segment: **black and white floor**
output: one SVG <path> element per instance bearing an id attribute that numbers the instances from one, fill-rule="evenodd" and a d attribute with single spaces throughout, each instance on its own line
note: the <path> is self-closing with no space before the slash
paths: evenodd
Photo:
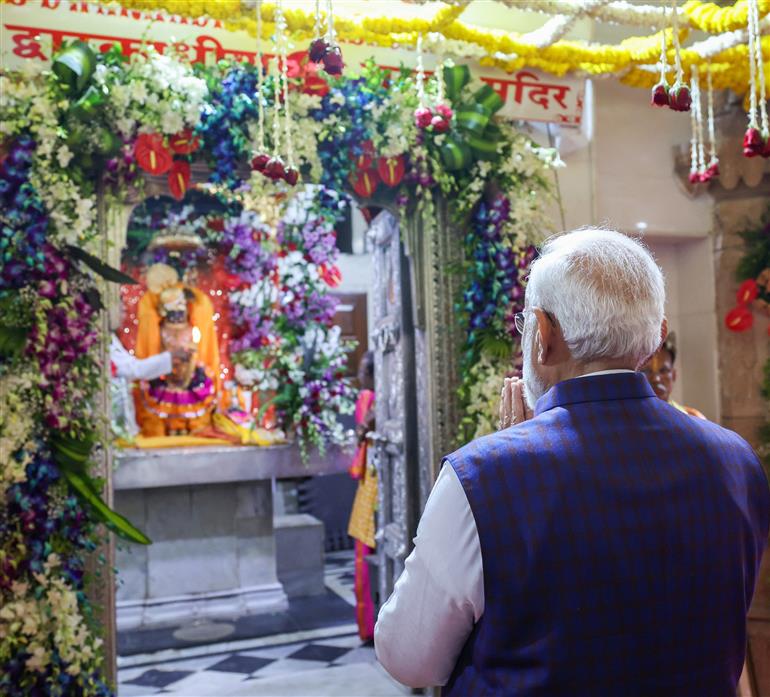
<path id="1" fill-rule="evenodd" d="M 272 633 L 249 632 L 248 622 L 240 622 L 239 627 L 222 624 L 222 632 L 227 631 L 227 641 L 189 645 L 191 629 L 177 648 L 148 652 L 146 648 L 162 638 L 157 633 L 122 637 L 122 654 L 119 658 L 119 676 L 118 697 L 125 697 L 166 694 L 188 697 L 282 696 L 286 695 L 352 697 L 409 695 L 410 691 L 392 680 L 378 664 L 372 646 L 361 644 L 353 619 L 353 560 L 350 551 L 328 554 L 325 577 L 328 595 L 305 599 L 293 605 L 280 617 L 263 618 L 259 625 Z M 200 636 L 215 636 L 219 625 L 211 623 L 200 628 Z M 256 635 L 248 638 L 238 638 L 246 634 Z"/>

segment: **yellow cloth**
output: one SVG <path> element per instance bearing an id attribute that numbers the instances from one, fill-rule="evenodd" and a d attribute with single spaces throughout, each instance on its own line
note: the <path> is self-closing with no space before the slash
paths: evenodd
<path id="1" fill-rule="evenodd" d="M 375 548 L 375 513 L 377 508 L 378 486 L 376 470 L 367 467 L 364 476 L 359 482 L 349 522 L 348 534 L 371 548 Z"/>
<path id="2" fill-rule="evenodd" d="M 181 436 L 170 436 L 148 437 L 138 435 L 129 446 L 144 449 L 185 447 L 194 446 L 212 446 L 233 445 L 230 441 L 222 439 L 200 437 L 187 435 Z"/>
<path id="3" fill-rule="evenodd" d="M 235 423 L 227 416 L 221 413 L 215 413 L 212 418 L 213 424 L 220 432 L 239 437 L 242 445 L 249 445 L 266 446 L 275 445 L 287 442 L 281 431 L 271 431 L 261 428 L 255 428 L 251 429 Z"/>
<path id="4" fill-rule="evenodd" d="M 673 400 L 669 400 L 669 404 L 679 410 L 693 417 L 702 419 L 706 420 L 706 417 L 698 410 L 694 408 L 681 405 L 676 402 L 672 399 Z"/>

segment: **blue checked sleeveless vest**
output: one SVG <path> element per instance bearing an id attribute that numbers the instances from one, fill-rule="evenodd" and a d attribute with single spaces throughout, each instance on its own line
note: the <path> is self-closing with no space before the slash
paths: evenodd
<path id="1" fill-rule="evenodd" d="M 534 420 L 473 442 L 448 457 L 465 490 L 477 524 L 483 559 L 485 610 L 463 650 L 444 695 L 635 696 L 732 696 L 743 666 L 746 640 L 745 621 L 768 531 L 770 501 L 767 480 L 753 451 L 739 436 L 716 425 L 681 413 L 656 397 L 642 374 L 622 373 L 574 379 L 560 383 L 539 400 Z"/>

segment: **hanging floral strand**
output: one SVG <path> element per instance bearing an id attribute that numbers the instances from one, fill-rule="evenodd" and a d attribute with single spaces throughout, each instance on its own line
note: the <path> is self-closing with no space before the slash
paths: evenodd
<path id="1" fill-rule="evenodd" d="M 414 112 L 415 122 L 418 128 L 425 129 L 430 126 L 433 118 L 433 112 L 426 103 L 425 94 L 425 78 L 422 47 L 422 34 L 418 34 L 416 41 L 416 88 L 418 97 L 419 105 Z"/>
<path id="2" fill-rule="evenodd" d="M 344 68 L 344 62 L 341 49 L 337 42 L 334 27 L 332 0 L 327 0 L 327 15 L 326 19 L 327 25 L 325 38 L 321 36 L 321 21 L 320 0 L 316 0 L 315 7 L 315 37 L 308 50 L 309 61 L 317 63 L 322 61 L 325 72 L 333 76 L 341 76 Z"/>
<path id="3" fill-rule="evenodd" d="M 453 111 L 449 105 L 445 103 L 444 62 L 441 56 L 438 61 L 434 75 L 436 82 L 436 97 L 435 114 L 432 116 L 430 125 L 433 132 L 439 134 L 447 132 L 450 128 Z"/>
<path id="4" fill-rule="evenodd" d="M 321 36 L 321 28 L 322 24 L 320 6 L 320 0 L 315 0 L 315 15 L 314 38 L 310 45 L 308 52 L 309 61 L 316 63 L 321 62 L 331 47 L 328 43 L 325 38 Z"/>
<path id="5" fill-rule="evenodd" d="M 659 82 L 652 88 L 651 95 L 651 105 L 660 107 L 669 106 L 669 86 L 666 75 L 668 67 L 667 60 L 666 25 L 666 9 L 665 4 L 661 7 L 662 16 L 661 35 L 661 49 L 660 64 L 661 74 Z"/>
<path id="6" fill-rule="evenodd" d="M 716 150 L 716 144 L 714 122 L 714 115 L 713 92 L 711 64 L 707 63 L 707 97 L 708 119 L 709 155 L 709 159 L 705 174 L 708 180 L 719 175 L 719 165 Z"/>
<path id="7" fill-rule="evenodd" d="M 281 80 L 280 73 L 279 58 L 275 57 L 271 62 L 271 76 L 273 80 L 274 96 L 273 121 L 273 146 L 272 155 L 266 164 L 264 172 L 265 176 L 274 181 L 285 178 L 286 171 L 286 167 L 284 162 L 280 155 L 281 127 L 280 111 L 281 91 Z M 276 16 L 276 32 L 279 28 L 278 19 Z M 276 6 L 276 14 L 278 10 Z"/>
<path id="8" fill-rule="evenodd" d="M 755 43 L 756 62 L 759 80 L 759 107 L 762 135 L 764 142 L 764 148 L 761 155 L 765 158 L 770 157 L 770 126 L 768 122 L 767 104 L 766 102 L 767 98 L 764 63 L 760 28 L 759 25 L 759 12 L 757 0 L 751 0 L 751 5 L 754 29 Z"/>
<path id="9" fill-rule="evenodd" d="M 692 99 L 691 118 L 692 128 L 691 151 L 691 167 L 689 178 L 690 183 L 706 182 L 711 178 L 706 172 L 703 130 L 703 121 L 702 102 L 699 78 L 699 72 L 697 66 L 693 66 L 691 72 L 691 91 Z"/>
<path id="10" fill-rule="evenodd" d="M 672 0 L 672 24 L 673 40 L 675 52 L 675 59 L 676 79 L 674 84 L 669 91 L 669 105 L 672 110 L 677 111 L 689 111 L 691 106 L 692 98 L 690 91 L 687 85 L 684 81 L 682 64 L 681 59 L 681 48 L 679 38 L 679 28 L 677 4 L 676 0 Z"/>
<path id="11" fill-rule="evenodd" d="M 256 94 L 258 109 L 258 147 L 257 152 L 251 162 L 252 169 L 263 174 L 270 157 L 266 152 L 265 141 L 265 135 L 264 94 L 263 90 L 264 82 L 264 71 L 262 49 L 261 43 L 262 37 L 262 17 L 261 13 L 262 5 L 262 0 L 256 0 L 257 42 L 257 90 Z"/>
<path id="12" fill-rule="evenodd" d="M 766 90 L 758 9 L 756 0 L 749 0 L 748 5 L 749 56 L 750 98 L 749 126 L 744 136 L 743 145 L 743 154 L 747 157 L 754 157 L 758 155 L 765 157 L 770 156 L 770 130 L 768 126 L 768 116 L 765 102 L 766 96 Z M 759 111 L 760 120 L 756 119 Z"/>
<path id="13" fill-rule="evenodd" d="M 688 178 L 690 183 L 694 184 L 699 182 L 698 143 L 697 132 L 697 108 L 691 108 L 691 135 L 690 146 L 691 164 Z M 693 69 L 691 80 L 693 97 L 696 97 L 696 73 Z"/>
<path id="14" fill-rule="evenodd" d="M 283 176 L 285 181 L 292 186 L 296 185 L 299 179 L 299 170 L 295 167 L 294 159 L 291 126 L 291 113 L 289 96 L 288 77 L 287 42 L 288 41 L 285 18 L 282 9 L 282 0 L 278 0 L 276 9 L 281 25 L 279 30 L 281 65 L 281 79 L 283 91 L 284 117 L 284 137 L 286 145 L 287 165 Z"/>

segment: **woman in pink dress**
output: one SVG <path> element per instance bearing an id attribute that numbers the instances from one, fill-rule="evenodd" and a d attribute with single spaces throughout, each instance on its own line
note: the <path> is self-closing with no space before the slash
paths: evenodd
<path id="1" fill-rule="evenodd" d="M 364 643 L 373 639 L 374 625 L 374 604 L 372 598 L 368 565 L 365 558 L 374 551 L 375 515 L 377 499 L 377 480 L 376 471 L 367 465 L 367 434 L 375 428 L 374 395 L 374 361 L 372 352 L 367 352 L 362 357 L 359 367 L 358 376 L 361 389 L 357 400 L 355 413 L 358 448 L 348 473 L 359 483 L 350 518 L 348 533 L 355 541 L 355 581 L 356 615 L 360 637 Z"/>

